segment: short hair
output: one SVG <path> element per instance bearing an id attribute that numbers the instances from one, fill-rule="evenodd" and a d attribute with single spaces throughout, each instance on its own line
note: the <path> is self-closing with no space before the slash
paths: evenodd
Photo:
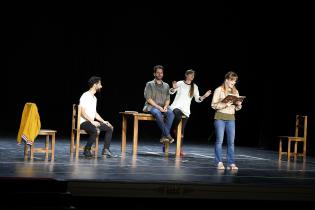
<path id="1" fill-rule="evenodd" d="M 90 79 L 88 81 L 89 88 L 93 87 L 93 85 L 99 83 L 101 81 L 101 77 L 95 76 L 94 76 L 90 77 Z"/>
<path id="2" fill-rule="evenodd" d="M 157 69 L 162 69 L 164 72 L 164 67 L 161 65 L 157 65 L 153 67 L 154 73 L 156 73 Z"/>

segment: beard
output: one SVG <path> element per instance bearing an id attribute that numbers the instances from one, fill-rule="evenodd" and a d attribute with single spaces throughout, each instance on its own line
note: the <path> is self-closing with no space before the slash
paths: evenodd
<path id="1" fill-rule="evenodd" d="M 162 80 L 163 78 L 163 76 L 156 76 L 155 79 L 158 80 Z"/>

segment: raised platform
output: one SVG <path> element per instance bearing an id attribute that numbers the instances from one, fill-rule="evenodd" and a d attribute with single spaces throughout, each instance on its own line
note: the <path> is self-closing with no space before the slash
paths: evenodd
<path id="1" fill-rule="evenodd" d="M 23 146 L 17 145 L 15 139 L 1 139 L 0 156 L 0 176 L 3 183 L 8 183 L 9 179 L 12 186 L 16 185 L 10 193 L 22 191 L 18 184 L 21 180 L 30 185 L 39 185 L 36 187 L 23 188 L 23 193 L 31 192 L 45 186 L 44 182 L 54 182 L 64 186 L 60 192 L 64 195 L 71 194 L 72 198 L 85 198 L 94 199 L 98 198 L 147 199 L 197 199 L 218 201 L 223 200 L 253 201 L 257 200 L 283 202 L 294 202 L 315 201 L 315 157 L 308 157 L 306 162 L 299 160 L 289 162 L 286 160 L 278 161 L 278 152 L 254 148 L 236 147 L 236 161 L 239 171 L 218 171 L 213 163 L 214 159 L 213 146 L 209 144 L 184 144 L 185 157 L 176 159 L 175 152 L 175 144 L 171 144 L 169 156 L 165 156 L 162 150 L 162 145 L 157 140 L 143 139 L 138 146 L 138 155 L 132 155 L 131 143 L 127 142 L 127 151 L 125 155 L 120 155 L 121 143 L 119 139 L 114 139 L 111 148 L 114 153 L 118 154 L 118 158 L 103 158 L 100 153 L 98 158 L 86 159 L 81 153 L 78 159 L 70 156 L 69 148 L 70 140 L 56 140 L 55 157 L 54 161 L 48 161 L 42 153 L 35 154 L 33 160 L 24 160 L 23 151 Z M 44 189 L 49 190 L 53 185 L 48 184 Z M 104 145 L 101 139 L 100 148 Z"/>

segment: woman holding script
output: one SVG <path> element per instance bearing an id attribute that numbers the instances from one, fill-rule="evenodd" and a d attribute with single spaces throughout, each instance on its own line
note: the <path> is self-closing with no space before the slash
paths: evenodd
<path id="1" fill-rule="evenodd" d="M 238 97 L 239 93 L 235 86 L 235 84 L 238 78 L 237 73 L 230 71 L 225 75 L 225 79 L 223 84 L 217 88 L 214 92 L 211 104 L 212 108 L 216 110 L 214 118 L 214 124 L 216 137 L 215 148 L 215 162 L 217 169 L 221 170 L 225 169 L 222 159 L 222 145 L 224 137 L 224 133 L 226 130 L 227 140 L 227 169 L 236 170 L 239 168 L 235 165 L 234 154 L 234 150 L 235 128 L 235 111 L 242 109 L 242 100 L 223 100 L 229 95 L 233 95 Z"/>

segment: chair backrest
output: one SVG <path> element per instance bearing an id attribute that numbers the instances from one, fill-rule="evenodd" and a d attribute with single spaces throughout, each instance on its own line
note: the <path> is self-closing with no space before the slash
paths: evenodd
<path id="1" fill-rule="evenodd" d="M 72 131 L 75 130 L 81 131 L 80 130 L 80 123 L 81 111 L 81 107 L 79 105 L 75 104 L 73 104 L 72 120 Z"/>
<path id="2" fill-rule="evenodd" d="M 307 134 L 307 116 L 297 115 L 296 116 L 295 132 L 295 136 L 298 137 L 303 137 L 305 140 L 306 142 Z"/>

